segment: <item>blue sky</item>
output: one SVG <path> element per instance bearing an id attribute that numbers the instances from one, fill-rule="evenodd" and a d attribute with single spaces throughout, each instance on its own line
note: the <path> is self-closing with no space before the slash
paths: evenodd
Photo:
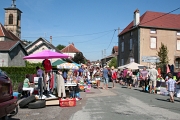
<path id="1" fill-rule="evenodd" d="M 120 28 L 121 32 L 133 19 L 133 13 L 137 7 L 140 11 L 140 15 L 144 14 L 147 11 L 151 11 L 162 12 L 166 13 L 180 7 L 179 0 L 16 0 L 16 7 L 22 11 L 21 26 L 21 39 L 25 39 L 29 41 L 34 41 L 41 37 L 45 37 L 48 41 L 51 35 L 52 37 L 52 45 L 56 46 L 60 44 L 67 46 L 68 44 L 73 42 L 76 48 L 83 52 L 83 55 L 88 59 L 92 61 L 102 59 L 103 55 L 110 56 L 113 46 L 118 45 L 118 37 L 117 39 L 118 31 L 113 30 Z M 4 8 L 11 7 L 11 0 L 0 0 L 0 22 L 4 25 Z M 172 13 L 175 14 L 180 14 L 180 9 Z M 107 54 L 101 54 L 105 50 Z"/>

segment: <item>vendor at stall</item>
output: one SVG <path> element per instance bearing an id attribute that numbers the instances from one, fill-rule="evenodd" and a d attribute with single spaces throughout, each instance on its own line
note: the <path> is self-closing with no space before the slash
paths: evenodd
<path id="1" fill-rule="evenodd" d="M 23 86 L 22 90 L 25 91 L 29 91 L 31 96 L 34 91 L 34 88 L 29 86 L 35 83 L 30 83 L 29 80 L 29 75 L 27 74 L 24 80 L 23 85 Z"/>

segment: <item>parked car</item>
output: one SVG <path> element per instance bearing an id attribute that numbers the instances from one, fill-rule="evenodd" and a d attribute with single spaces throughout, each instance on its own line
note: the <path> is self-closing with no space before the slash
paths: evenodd
<path id="1" fill-rule="evenodd" d="M 5 73 L 6 72 L 4 72 L 0 70 L 0 119 L 8 118 L 6 117 L 9 115 L 13 115 L 17 114 L 18 110 L 17 98 L 13 97 L 13 94 L 12 83 L 10 79 Z"/>

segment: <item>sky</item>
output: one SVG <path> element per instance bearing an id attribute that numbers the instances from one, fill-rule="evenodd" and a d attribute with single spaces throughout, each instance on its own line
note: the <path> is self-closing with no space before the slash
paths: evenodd
<path id="1" fill-rule="evenodd" d="M 147 11 L 151 11 L 167 13 L 176 9 L 180 7 L 180 0 L 16 0 L 16 7 L 22 11 L 21 20 L 21 39 L 30 41 L 34 42 L 36 40 L 40 37 L 42 37 L 50 41 L 50 36 L 52 36 L 52 44 L 55 46 L 59 45 L 59 44 L 67 46 L 71 43 L 74 43 L 75 47 L 82 52 L 87 59 L 91 61 L 99 60 L 107 56 L 111 55 L 111 53 L 113 46 L 118 46 L 118 28 L 120 28 L 120 33 L 133 19 L 133 14 L 136 9 L 139 9 L 141 16 Z M 12 3 L 12 0 L 0 0 L 0 21 L 4 26 L 4 21 L 5 15 L 4 8 L 10 7 Z M 180 8 L 172 13 L 173 14 L 180 14 Z"/>

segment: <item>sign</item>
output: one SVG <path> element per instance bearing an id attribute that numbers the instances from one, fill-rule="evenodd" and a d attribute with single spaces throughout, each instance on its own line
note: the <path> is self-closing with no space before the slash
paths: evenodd
<path id="1" fill-rule="evenodd" d="M 159 57 L 155 56 L 142 56 L 142 62 L 155 63 L 156 63 L 160 62 Z"/>

